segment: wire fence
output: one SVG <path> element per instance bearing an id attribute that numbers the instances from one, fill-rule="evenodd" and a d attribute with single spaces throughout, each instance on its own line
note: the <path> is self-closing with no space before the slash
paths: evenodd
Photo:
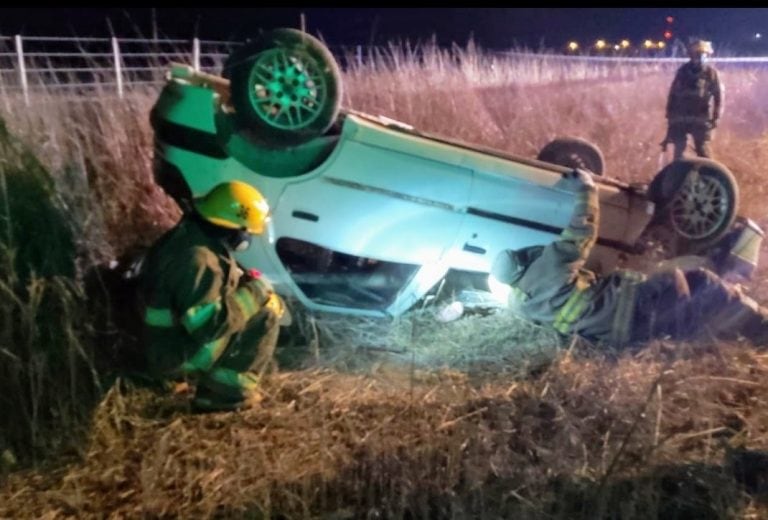
<path id="1" fill-rule="evenodd" d="M 122 97 L 127 90 L 139 87 L 156 87 L 164 83 L 168 65 L 172 62 L 188 63 L 197 70 L 219 74 L 227 56 L 240 43 L 229 41 L 168 39 L 17 36 L 0 36 L 0 96 L 21 95 L 28 105 L 30 94 L 38 90 L 49 92 L 56 89 L 77 93 L 94 89 L 109 89 Z M 535 63 L 560 63 L 569 65 L 598 64 L 608 67 L 635 64 L 639 68 L 675 65 L 685 62 L 686 58 L 658 57 L 590 56 L 551 54 L 521 51 L 494 51 L 483 50 L 482 54 L 492 60 L 514 60 Z M 397 62 L 398 54 L 409 59 L 424 57 L 419 53 L 424 49 L 386 46 L 328 46 L 343 68 L 360 67 L 374 60 L 381 63 Z M 762 66 L 768 63 L 768 57 L 722 57 L 712 59 L 712 63 L 740 66 Z M 461 51 L 449 53 L 454 59 L 461 60 Z"/>
<path id="2" fill-rule="evenodd" d="M 156 86 L 165 82 L 165 74 L 171 62 L 189 63 L 197 70 L 208 72 L 219 72 L 227 55 L 237 44 L 233 42 L 195 39 L 190 40 L 172 39 L 112 38 L 72 38 L 16 35 L 18 36 L 0 36 L 0 95 L 22 94 L 28 105 L 30 93 L 42 89 L 48 91 L 59 89 L 70 91 L 82 91 L 90 89 L 113 89 L 121 98 L 127 89 L 139 86 Z"/>

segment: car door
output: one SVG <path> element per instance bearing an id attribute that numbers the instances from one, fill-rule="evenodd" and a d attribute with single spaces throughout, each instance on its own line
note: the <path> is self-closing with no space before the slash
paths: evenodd
<path id="1" fill-rule="evenodd" d="M 456 239 L 470 191 L 471 170 L 439 160 L 435 154 L 423 153 L 423 149 L 381 145 L 392 142 L 376 137 L 363 140 L 343 139 L 332 156 L 319 170 L 286 185 L 274 209 L 276 253 L 299 290 L 298 294 L 310 308 L 327 309 L 343 307 L 353 310 L 398 313 L 409 307 L 446 273 L 445 255 Z"/>
<path id="2" fill-rule="evenodd" d="M 490 156 L 475 154 L 467 157 L 466 165 L 473 169 L 473 182 L 465 217 L 450 254 L 454 268 L 471 271 L 488 271 L 497 254 L 503 249 L 514 249 L 552 242 L 567 224 L 572 212 L 574 200 L 573 193 L 562 188 L 561 173 L 527 164 Z"/>

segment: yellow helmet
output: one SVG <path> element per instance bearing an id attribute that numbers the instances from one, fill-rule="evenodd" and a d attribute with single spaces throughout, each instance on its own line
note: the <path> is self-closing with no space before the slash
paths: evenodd
<path id="1" fill-rule="evenodd" d="M 692 55 L 694 53 L 709 54 L 713 54 L 714 52 L 712 44 L 710 41 L 702 40 L 696 40 L 691 43 L 689 47 L 689 51 Z"/>
<path id="2" fill-rule="evenodd" d="M 232 181 L 219 184 L 204 196 L 194 200 L 194 207 L 203 218 L 215 225 L 231 229 L 244 229 L 253 234 L 260 234 L 264 231 L 265 223 L 268 219 L 270 210 L 267 202 L 263 195 L 254 187 L 241 181 Z"/>

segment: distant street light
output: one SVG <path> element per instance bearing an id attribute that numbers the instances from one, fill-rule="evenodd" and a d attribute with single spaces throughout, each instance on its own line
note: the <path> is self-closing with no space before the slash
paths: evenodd
<path id="1" fill-rule="evenodd" d="M 601 39 L 600 39 L 596 41 L 595 46 L 597 49 L 601 50 L 605 48 L 607 44 L 606 44 L 605 40 Z"/>
<path id="2" fill-rule="evenodd" d="M 756 40 L 757 38 L 758 40 L 762 38 L 762 34 L 758 32 L 757 33 L 756 32 L 754 36 Z"/>
<path id="3" fill-rule="evenodd" d="M 623 48 L 625 49 L 630 47 L 630 41 L 626 39 L 622 39 L 620 43 L 621 48 Z"/>
<path id="4" fill-rule="evenodd" d="M 665 48 L 666 45 L 665 42 L 661 41 L 659 41 L 657 46 L 658 46 L 659 49 L 661 49 Z"/>
<path id="5" fill-rule="evenodd" d="M 575 41 L 570 41 L 567 46 L 570 51 L 575 51 L 579 49 L 579 44 Z"/>
<path id="6" fill-rule="evenodd" d="M 644 47 L 647 49 L 653 48 L 655 45 L 653 41 L 649 39 L 648 39 L 644 41 Z"/>

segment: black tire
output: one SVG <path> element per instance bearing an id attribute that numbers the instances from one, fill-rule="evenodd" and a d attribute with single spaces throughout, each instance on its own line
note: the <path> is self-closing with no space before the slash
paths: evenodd
<path id="1" fill-rule="evenodd" d="M 536 159 L 543 161 L 567 167 L 584 169 L 589 171 L 596 175 L 603 175 L 605 161 L 602 153 L 597 146 L 583 139 L 577 138 L 557 138 L 550 142 L 542 148 Z"/>
<path id="2" fill-rule="evenodd" d="M 239 125 L 252 130 L 264 144 L 277 147 L 300 144 L 324 133 L 335 121 L 339 112 L 342 94 L 341 70 L 332 55 L 322 42 L 310 35 L 294 29 L 276 29 L 246 43 L 231 54 L 224 67 L 224 76 L 230 79 L 231 102 L 235 110 L 234 117 Z"/>
<path id="3" fill-rule="evenodd" d="M 699 158 L 674 161 L 661 170 L 655 177 L 648 188 L 648 197 L 656 206 L 654 221 L 670 226 L 677 236 L 685 251 L 696 251 L 719 240 L 731 227 L 737 215 L 739 199 L 739 190 L 734 176 L 724 165 L 712 160 Z"/>

